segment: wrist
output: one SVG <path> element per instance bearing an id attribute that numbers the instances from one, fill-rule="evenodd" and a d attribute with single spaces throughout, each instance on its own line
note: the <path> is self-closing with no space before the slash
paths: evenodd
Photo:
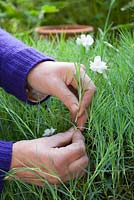
<path id="1" fill-rule="evenodd" d="M 42 91 L 42 89 L 44 85 L 41 86 L 42 74 L 45 72 L 41 71 L 48 66 L 50 62 L 54 62 L 52 61 L 44 61 L 46 62 L 42 62 L 36 65 L 29 73 L 27 77 L 26 93 L 27 95 L 28 100 L 35 103 L 40 102 L 47 98 L 49 95 L 44 93 L 44 91 Z"/>
<path id="2" fill-rule="evenodd" d="M 10 169 L 15 168 L 17 168 L 21 166 L 21 168 L 23 164 L 24 164 L 22 160 L 22 155 L 24 158 L 24 154 L 26 157 L 27 145 L 27 141 L 23 140 L 25 141 L 19 141 L 13 144 L 12 151 L 12 157 Z"/>
<path id="3" fill-rule="evenodd" d="M 27 77 L 27 82 L 29 86 L 36 90 L 38 90 L 38 84 L 40 79 L 40 75 L 42 75 L 42 70 L 48 66 L 50 62 L 54 62 L 52 61 L 44 61 L 46 62 L 41 62 L 37 64 L 34 68 L 31 69 Z"/>

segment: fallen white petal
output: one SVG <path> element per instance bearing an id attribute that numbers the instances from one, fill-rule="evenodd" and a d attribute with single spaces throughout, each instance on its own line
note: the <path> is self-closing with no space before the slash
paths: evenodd
<path id="1" fill-rule="evenodd" d="M 56 130 L 57 129 L 52 128 L 44 130 L 44 132 L 42 136 L 45 137 L 46 136 L 50 136 L 54 134 Z"/>

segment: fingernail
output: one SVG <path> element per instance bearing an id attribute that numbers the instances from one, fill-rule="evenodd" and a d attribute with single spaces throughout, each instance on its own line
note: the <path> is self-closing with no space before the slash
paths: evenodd
<path id="1" fill-rule="evenodd" d="M 81 108 L 77 114 L 77 118 L 79 118 L 84 112 Z"/>
<path id="2" fill-rule="evenodd" d="M 74 122 L 77 123 L 78 118 L 78 114 L 77 112 Z"/>

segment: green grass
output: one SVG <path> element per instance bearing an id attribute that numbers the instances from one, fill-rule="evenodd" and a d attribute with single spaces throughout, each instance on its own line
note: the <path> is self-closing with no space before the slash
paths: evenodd
<path id="1" fill-rule="evenodd" d="M 112 200 L 130 200 L 134 199 L 134 149 L 134 33 L 127 32 L 121 32 L 117 37 L 109 35 L 102 39 L 101 34 L 95 39 L 94 45 L 87 52 L 81 47 L 76 45 L 74 38 L 66 41 L 57 37 L 51 41 L 32 39 L 26 36 L 21 39 L 26 43 L 52 56 L 59 61 L 65 61 L 83 63 L 86 67 L 86 71 L 97 87 L 97 91 L 93 99 L 89 112 L 89 116 L 84 133 L 86 141 L 86 148 L 89 158 L 89 164 L 86 176 L 80 179 L 69 182 L 60 186 L 55 186 L 47 185 L 43 187 L 39 187 L 22 183 L 17 180 L 11 182 L 5 181 L 4 189 L 0 200 L 32 200 L 30 199 L 39 200 L 50 199 L 59 200 L 101 200 L 105 199 Z M 16 141 L 26 139 L 38 138 L 42 136 L 44 129 L 52 127 L 57 128 L 57 133 L 65 131 L 72 125 L 69 116 L 69 112 L 59 100 L 53 97 L 40 105 L 30 106 L 20 102 L 15 98 L 0 90 L 0 138 Z M 89 60 L 93 60 L 96 55 L 101 55 L 104 61 L 108 63 L 109 69 L 107 74 L 108 80 L 104 79 L 102 75 L 92 72 L 89 68 Z M 114 46 L 107 45 L 109 43 Z"/>

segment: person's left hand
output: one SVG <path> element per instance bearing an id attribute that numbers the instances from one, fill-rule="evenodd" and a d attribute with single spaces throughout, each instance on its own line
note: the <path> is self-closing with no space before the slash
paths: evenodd
<path id="1" fill-rule="evenodd" d="M 58 97 L 67 107 L 70 111 L 72 120 L 76 123 L 78 127 L 82 130 L 87 119 L 87 109 L 90 103 L 91 103 L 92 97 L 95 91 L 95 86 L 93 82 L 86 73 L 83 65 L 80 66 L 80 80 L 82 88 L 82 99 L 79 103 L 78 94 L 78 88 L 77 84 L 78 78 L 79 78 L 77 73 L 75 63 L 61 62 L 46 61 L 40 63 L 29 72 L 27 79 L 29 86 L 40 92 L 48 95 L 52 95 Z"/>
<path id="2" fill-rule="evenodd" d="M 11 165 L 10 167 L 13 171 L 13 177 L 14 177 L 28 183 L 38 185 L 40 186 L 44 185 L 46 179 L 50 184 L 57 184 L 76 178 L 83 176 L 86 172 L 85 168 L 87 167 L 88 163 L 88 157 L 86 151 L 85 145 L 85 141 L 84 137 L 78 129 L 71 128 L 65 132 L 59 133 L 55 135 L 49 137 L 45 137 L 31 140 L 25 140 L 19 141 L 13 144 L 12 157 Z"/>

